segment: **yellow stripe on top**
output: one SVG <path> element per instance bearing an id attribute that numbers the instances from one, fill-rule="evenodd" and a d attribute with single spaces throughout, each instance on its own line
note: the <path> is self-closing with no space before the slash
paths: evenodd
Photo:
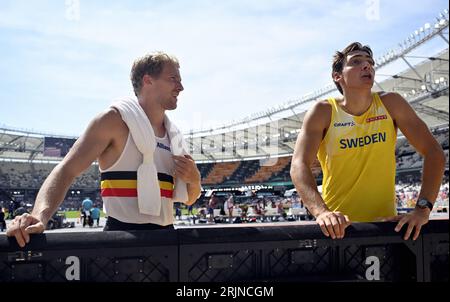
<path id="1" fill-rule="evenodd" d="M 135 189 L 137 188 L 137 180 L 104 180 L 102 181 L 101 182 L 101 189 L 114 188 Z M 159 181 L 159 185 L 161 189 L 169 190 L 173 190 L 175 188 L 174 187 L 173 183 L 168 182 L 164 181 Z"/>
<path id="2" fill-rule="evenodd" d="M 359 116 L 354 116 L 347 113 L 341 108 L 335 99 L 331 98 L 328 101 L 332 108 L 331 121 L 326 135 L 319 146 L 318 157 L 323 170 L 322 197 L 331 211 L 339 211 L 349 216 L 352 221 L 374 221 L 381 217 L 396 215 L 395 198 L 395 175 L 396 171 L 395 158 L 395 149 L 397 133 L 392 119 L 377 93 L 373 93 L 371 106 L 365 113 Z"/>
<path id="3" fill-rule="evenodd" d="M 101 189 L 113 188 L 117 188 L 136 189 L 137 187 L 137 180 L 113 180 L 107 179 L 109 180 L 102 180 L 101 183 Z"/>
<path id="4" fill-rule="evenodd" d="M 115 171 L 113 172 L 106 172 L 101 174 L 101 193 L 102 197 L 109 197 L 113 196 L 118 197 L 137 197 L 137 171 Z M 171 198 L 173 197 L 174 185 L 174 181 L 172 176 L 164 173 L 158 173 L 158 177 L 160 190 L 162 197 Z"/>
<path id="5" fill-rule="evenodd" d="M 173 190 L 174 188 L 174 184 L 169 182 L 161 181 L 159 181 L 159 185 L 161 189 L 168 190 Z"/>

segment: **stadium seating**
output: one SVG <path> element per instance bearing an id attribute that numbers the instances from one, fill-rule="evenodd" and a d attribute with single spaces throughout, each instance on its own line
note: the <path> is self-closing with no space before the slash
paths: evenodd
<path id="1" fill-rule="evenodd" d="M 206 184 L 216 184 L 221 183 L 227 178 L 229 178 L 238 167 L 239 166 L 239 162 L 226 162 L 228 163 L 223 163 L 214 165 L 211 171 L 205 179 L 203 179 L 203 183 Z"/>
<path id="2" fill-rule="evenodd" d="M 282 157 L 278 158 L 275 158 L 275 160 L 270 161 L 267 163 L 262 163 L 267 165 L 261 165 L 259 169 L 256 172 L 256 173 L 249 177 L 245 179 L 245 183 L 258 183 L 267 181 L 272 175 L 274 173 L 276 173 L 282 170 L 291 162 L 291 157 Z"/>
<path id="3" fill-rule="evenodd" d="M 275 163 L 272 165 L 264 165 L 261 160 L 241 160 L 233 162 L 205 163 L 199 163 L 198 165 L 202 178 L 203 185 L 223 185 L 256 184 L 264 182 L 290 181 L 290 169 L 291 155 L 274 159 L 270 159 Z M 0 189 L 39 189 L 46 178 L 56 165 L 55 163 L 31 163 L 27 161 L 23 162 L 2 160 L 0 163 Z M 423 164 L 423 158 L 417 153 L 404 137 L 399 137 L 396 150 L 397 158 L 397 171 L 412 170 L 420 171 Z M 93 165 L 76 179 L 70 189 L 79 189 L 98 190 L 100 183 L 100 174 L 97 165 Z M 438 141 L 442 146 L 446 155 L 448 168 L 449 147 L 448 143 L 449 139 L 448 127 L 443 129 L 433 130 L 433 133 Z M 314 175 L 318 177 L 321 172 L 320 163 L 316 160 L 312 166 Z M 8 155 L 3 152 L 3 156 Z"/>

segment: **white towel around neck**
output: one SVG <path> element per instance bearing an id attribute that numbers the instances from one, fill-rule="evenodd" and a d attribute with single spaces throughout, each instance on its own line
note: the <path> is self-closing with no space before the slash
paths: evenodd
<path id="1" fill-rule="evenodd" d="M 138 204 L 140 213 L 159 217 L 161 209 L 161 198 L 158 178 L 153 156 L 156 148 L 156 143 L 154 131 L 148 118 L 137 99 L 133 98 L 124 98 L 114 102 L 111 107 L 116 108 L 119 112 L 123 120 L 127 125 L 138 150 L 143 154 L 143 162 L 139 167 L 137 171 L 137 192 Z M 188 154 L 186 144 L 182 134 L 165 114 L 164 123 L 170 142 L 172 155 L 184 155 Z M 188 201 L 187 185 L 180 178 L 175 178 L 175 183 L 174 194 L 172 200 L 178 202 L 184 202 Z"/>

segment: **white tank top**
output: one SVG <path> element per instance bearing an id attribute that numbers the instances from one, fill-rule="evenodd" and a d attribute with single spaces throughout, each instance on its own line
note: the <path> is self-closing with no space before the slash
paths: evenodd
<path id="1" fill-rule="evenodd" d="M 160 187 L 155 189 L 160 190 L 162 203 L 160 215 L 156 216 L 141 214 L 138 209 L 137 192 L 137 169 L 141 164 L 143 159 L 142 155 L 137 148 L 132 137 L 129 132 L 126 144 L 122 153 L 117 161 L 109 168 L 105 170 L 100 169 L 101 177 L 101 193 L 106 215 L 127 223 L 136 223 L 140 224 L 149 223 L 165 226 L 173 223 L 173 203 L 172 199 L 174 188 L 174 182 L 173 178 L 174 164 L 170 147 L 170 142 L 167 133 L 163 138 L 155 137 L 157 145 L 154 155 L 154 162 L 157 170 Z"/>

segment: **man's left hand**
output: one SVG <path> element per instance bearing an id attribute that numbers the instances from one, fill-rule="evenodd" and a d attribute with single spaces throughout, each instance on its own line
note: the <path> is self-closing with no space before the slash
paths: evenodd
<path id="1" fill-rule="evenodd" d="M 423 209 L 415 208 L 412 212 L 383 219 L 383 221 L 399 221 L 394 231 L 399 232 L 406 223 L 408 226 L 406 232 L 404 236 L 404 240 L 409 240 L 414 228 L 415 230 L 414 235 L 411 239 L 416 240 L 420 233 L 422 226 L 428 223 L 429 219 L 430 211 L 429 209 Z"/>
<path id="2" fill-rule="evenodd" d="M 182 180 L 187 184 L 195 184 L 200 182 L 201 176 L 199 171 L 192 157 L 188 155 L 180 156 L 175 156 L 174 154 L 173 158 L 175 163 L 175 176 L 180 178 Z"/>

